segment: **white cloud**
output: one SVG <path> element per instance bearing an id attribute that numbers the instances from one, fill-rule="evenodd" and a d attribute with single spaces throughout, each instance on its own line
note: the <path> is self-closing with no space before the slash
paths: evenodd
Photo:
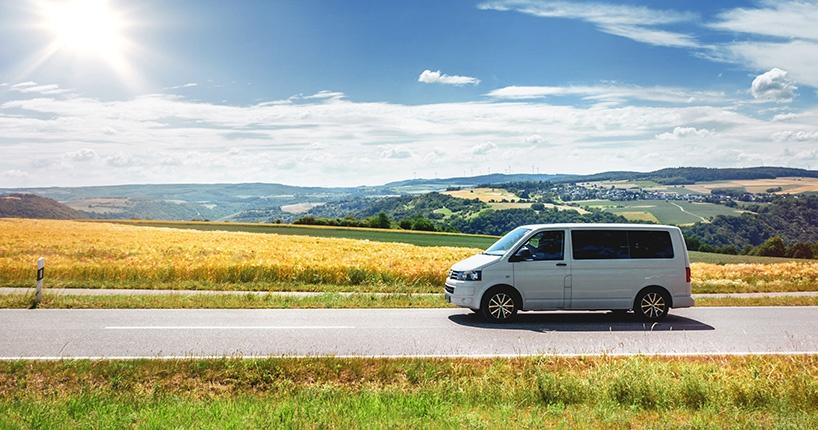
<path id="1" fill-rule="evenodd" d="M 539 17 L 550 18 L 576 19 L 595 25 L 600 31 L 640 42 L 660 46 L 697 48 L 699 44 L 694 37 L 686 34 L 660 29 L 659 26 L 692 21 L 698 17 L 693 13 L 668 10 L 651 9 L 647 7 L 604 3 L 556 1 L 543 2 L 531 0 L 498 0 L 481 3 L 478 8 L 485 10 L 514 11 Z"/>
<path id="2" fill-rule="evenodd" d="M 790 101 L 794 98 L 797 88 L 787 77 L 787 72 L 778 68 L 774 68 L 764 73 L 759 75 L 752 81 L 751 88 L 751 93 L 754 98 L 765 101 L 786 102 Z"/>
<path id="3" fill-rule="evenodd" d="M 472 149 L 472 154 L 477 155 L 484 155 L 496 149 L 497 145 L 491 142 L 486 142 L 474 146 Z"/>
<path id="4" fill-rule="evenodd" d="M 729 100 L 725 93 L 712 91 L 699 91 L 673 87 L 648 87 L 617 85 L 592 85 L 588 86 L 512 86 L 496 89 L 485 94 L 490 97 L 499 99 L 520 100 L 565 96 L 578 96 L 586 100 L 597 101 L 610 101 L 619 102 L 627 100 L 637 100 L 667 103 L 696 104 L 707 103 L 723 103 Z"/>
<path id="5" fill-rule="evenodd" d="M 41 85 L 31 81 L 14 84 L 9 87 L 9 91 L 21 93 L 30 93 L 46 95 L 56 95 L 68 93 L 70 90 L 61 88 L 55 84 L 49 84 Z"/>
<path id="6" fill-rule="evenodd" d="M 172 86 L 164 88 L 164 89 L 168 90 L 177 89 L 181 89 L 197 87 L 199 83 L 193 82 L 187 82 L 189 83 L 179 84 L 181 85 Z"/>
<path id="7" fill-rule="evenodd" d="M 480 171 L 529 171 L 534 158 L 541 172 L 584 173 L 606 170 L 651 169 L 674 165 L 738 166 L 761 160 L 767 165 L 786 164 L 816 169 L 818 162 L 812 155 L 818 124 L 818 109 L 798 111 L 798 116 L 781 122 L 748 114 L 729 105 L 706 105 L 699 103 L 648 105 L 597 105 L 582 107 L 516 100 L 408 105 L 382 102 L 355 102 L 343 99 L 328 104 L 321 99 L 302 100 L 298 103 L 266 103 L 238 106 L 193 101 L 165 95 L 144 96 L 126 100 L 102 101 L 73 95 L 59 98 L 25 98 L 0 102 L 0 173 L 15 170 L 32 173 L 26 177 L 0 176 L 0 186 L 95 185 L 115 183 L 222 182 L 280 182 L 304 185 L 356 185 L 381 183 L 416 176 L 463 176 L 473 167 L 463 162 L 463 154 L 482 153 Z M 789 155 L 770 145 L 773 136 L 786 139 Z M 259 133 L 266 138 L 230 138 L 231 133 Z M 656 136 L 666 133 L 668 138 L 685 139 L 684 145 L 666 143 Z M 93 150 L 97 156 L 87 161 L 77 161 L 91 154 L 82 150 Z M 75 160 L 65 154 L 76 153 Z"/>
<path id="8" fill-rule="evenodd" d="M 97 157 L 97 153 L 91 149 L 83 148 L 76 151 L 69 152 L 65 155 L 70 159 L 76 161 L 89 161 L 94 159 Z"/>
<path id="9" fill-rule="evenodd" d="M 772 121 L 787 121 L 799 117 L 799 115 L 794 113 L 784 113 L 780 114 L 776 114 L 773 118 Z"/>
<path id="10" fill-rule="evenodd" d="M 406 159 L 411 158 L 412 154 L 411 152 L 405 149 L 397 148 L 391 147 L 393 148 L 388 148 L 381 152 L 381 157 L 388 159 Z"/>
<path id="11" fill-rule="evenodd" d="M 772 134 L 773 140 L 781 142 L 782 141 L 795 141 L 800 142 L 818 140 L 818 131 L 794 130 L 787 130 L 778 132 Z"/>
<path id="12" fill-rule="evenodd" d="M 322 90 L 317 93 L 307 96 L 300 97 L 306 100 L 339 100 L 344 98 L 346 95 L 342 92 L 326 90 Z"/>
<path id="13" fill-rule="evenodd" d="M 743 64 L 753 70 L 769 70 L 773 68 L 779 68 L 788 71 L 788 77 L 794 81 L 818 88 L 818 43 L 807 41 L 794 40 L 786 42 L 738 42 L 729 44 L 721 49 L 720 58 L 726 61 Z"/>
<path id="14" fill-rule="evenodd" d="M 716 134 L 708 129 L 698 129 L 694 127 L 675 127 L 671 132 L 667 132 L 655 135 L 658 140 L 676 140 L 690 137 L 697 138 L 710 137 Z"/>
<path id="15" fill-rule="evenodd" d="M 717 46 L 704 56 L 712 59 L 742 64 L 752 70 L 761 71 L 776 68 L 787 70 L 791 80 L 818 88 L 818 24 L 818 1 L 811 0 L 791 1 L 772 1 L 768 0 L 759 2 L 758 7 L 730 9 L 720 14 L 715 22 L 708 24 L 713 29 L 740 33 L 744 34 L 743 40 L 732 42 Z"/>
<path id="16" fill-rule="evenodd" d="M 450 75 L 444 74 L 439 71 L 433 71 L 426 69 L 418 76 L 418 82 L 429 84 L 441 84 L 458 86 L 469 85 L 478 85 L 481 81 L 478 79 L 473 77 L 456 75 Z"/>
<path id="17" fill-rule="evenodd" d="M 725 11 L 718 16 L 718 21 L 708 24 L 712 28 L 720 30 L 785 38 L 794 38 L 818 40 L 818 2 L 812 1 L 773 1 L 767 0 L 759 3 L 765 7 L 757 8 L 738 8 Z"/>

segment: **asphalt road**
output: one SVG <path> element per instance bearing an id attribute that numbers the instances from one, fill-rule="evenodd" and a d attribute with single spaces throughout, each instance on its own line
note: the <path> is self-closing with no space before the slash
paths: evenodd
<path id="1" fill-rule="evenodd" d="M 499 356 L 549 354 L 571 355 L 584 354 L 651 354 L 684 355 L 693 354 L 818 353 L 818 307 L 723 307 L 673 310 L 665 321 L 652 326 L 629 318 L 618 318 L 606 313 L 523 313 L 517 323 L 504 325 L 486 324 L 464 309 L 321 309 L 253 310 L 0 310 L 0 358 L 116 358 L 149 357 L 324 355 L 353 356 Z"/>

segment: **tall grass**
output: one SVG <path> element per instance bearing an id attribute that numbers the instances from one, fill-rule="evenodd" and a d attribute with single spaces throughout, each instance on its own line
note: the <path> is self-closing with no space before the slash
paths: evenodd
<path id="1" fill-rule="evenodd" d="M 371 427 L 382 428 L 453 427 L 486 428 L 511 427 L 630 428 L 769 427 L 814 428 L 818 422 L 818 357 L 786 357 L 630 358 L 537 358 L 486 360 L 446 359 L 402 359 L 394 360 L 315 358 L 311 359 L 205 360 L 101 362 L 73 361 L 50 363 L 14 362 L 0 364 L 0 427 L 167 427 L 200 428 L 238 427 L 333 428 Z"/>

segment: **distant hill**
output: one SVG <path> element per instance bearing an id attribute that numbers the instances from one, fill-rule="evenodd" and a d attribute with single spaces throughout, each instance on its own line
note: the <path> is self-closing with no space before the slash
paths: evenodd
<path id="1" fill-rule="evenodd" d="M 739 216 L 716 216 L 711 223 L 698 223 L 691 227 L 685 229 L 685 234 L 689 237 L 695 237 L 701 242 L 717 248 L 731 246 L 738 250 L 759 245 L 773 236 L 779 236 L 788 244 L 799 242 L 818 243 L 818 196 L 786 196 L 778 198 L 768 205 L 756 205 L 747 207 L 753 212 L 746 213 Z"/>
<path id="2" fill-rule="evenodd" d="M 272 183 L 206 184 L 142 184 L 84 187 L 57 187 L 0 189 L 0 193 L 25 193 L 53 199 L 89 217 L 100 218 L 128 218 L 178 220 L 202 219 L 219 220 L 263 221 L 278 220 L 289 221 L 297 217 L 280 207 L 304 204 L 311 206 L 327 203 L 374 197 L 418 195 L 452 188 L 515 182 L 548 181 L 556 183 L 610 180 L 649 180 L 668 185 L 687 184 L 698 182 L 743 179 L 765 179 L 785 176 L 818 177 L 818 171 L 794 168 L 775 167 L 727 168 L 675 167 L 648 172 L 612 171 L 589 175 L 563 174 L 492 174 L 475 176 L 427 179 L 415 179 L 392 182 L 381 185 L 353 187 L 305 187 Z M 321 215 L 330 215 L 330 211 L 344 209 L 338 205 L 327 205 Z"/>
<path id="3" fill-rule="evenodd" d="M 589 175 L 568 175 L 564 178 L 553 180 L 553 182 L 585 182 L 609 180 L 651 180 L 658 183 L 670 185 L 692 184 L 698 182 L 751 179 L 771 179 L 779 177 L 807 177 L 818 178 L 818 171 L 798 168 L 776 167 L 723 168 L 682 167 L 676 168 L 666 168 L 649 172 L 617 171 L 605 172 Z"/>
<path id="4" fill-rule="evenodd" d="M 83 218 L 86 216 L 81 212 L 73 209 L 52 199 L 30 194 L 14 193 L 12 194 L 0 194 L 0 218 L 6 217 L 25 218 L 66 219 L 72 219 Z"/>

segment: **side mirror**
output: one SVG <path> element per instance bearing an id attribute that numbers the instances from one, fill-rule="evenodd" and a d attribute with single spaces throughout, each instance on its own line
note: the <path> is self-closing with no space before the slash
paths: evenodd
<path id="1" fill-rule="evenodd" d="M 528 248 L 524 247 L 519 250 L 513 255 L 509 258 L 509 262 L 518 262 L 527 260 L 532 258 L 532 253 Z"/>

